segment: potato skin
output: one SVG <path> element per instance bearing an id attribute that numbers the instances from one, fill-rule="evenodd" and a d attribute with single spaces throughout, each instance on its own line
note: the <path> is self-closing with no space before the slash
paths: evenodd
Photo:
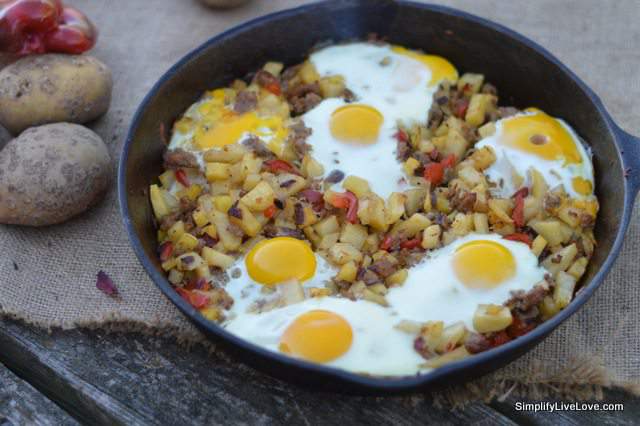
<path id="1" fill-rule="evenodd" d="M 34 226 L 50 225 L 62 222 L 84 211 L 99 201 L 107 190 L 109 184 L 111 171 L 111 160 L 106 146 L 100 137 L 92 131 L 80 125 L 68 123 L 55 123 L 28 129 L 18 137 L 9 142 L 0 153 L 0 223 Z"/>
<path id="2" fill-rule="evenodd" d="M 107 66 L 91 56 L 79 55 L 47 54 L 27 56 L 0 70 L 0 123 L 16 136 L 26 128 L 48 123 L 60 122 L 85 123 L 95 119 L 107 111 L 111 102 L 112 80 L 111 73 Z"/>

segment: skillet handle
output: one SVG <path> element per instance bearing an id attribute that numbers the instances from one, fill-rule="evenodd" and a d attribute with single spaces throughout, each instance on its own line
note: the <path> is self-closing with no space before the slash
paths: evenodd
<path id="1" fill-rule="evenodd" d="M 619 126 L 615 125 L 616 130 L 623 149 L 622 157 L 625 170 L 625 176 L 629 183 L 633 196 L 637 195 L 640 189 L 640 138 L 632 135 L 621 129 Z"/>

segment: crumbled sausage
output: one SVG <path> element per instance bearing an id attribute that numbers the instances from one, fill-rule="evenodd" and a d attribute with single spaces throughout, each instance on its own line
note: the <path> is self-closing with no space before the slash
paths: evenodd
<path id="1" fill-rule="evenodd" d="M 244 90 L 239 92 L 235 100 L 234 107 L 234 111 L 239 114 L 241 114 L 255 109 L 257 104 L 257 96 L 253 91 Z"/>
<path id="2" fill-rule="evenodd" d="M 472 354 L 483 352 L 491 348 L 492 345 L 490 339 L 481 334 L 475 333 L 470 333 L 465 342 L 464 345 L 467 351 Z"/>
<path id="3" fill-rule="evenodd" d="M 180 148 L 176 148 L 178 149 L 169 150 L 165 152 L 163 157 L 165 169 L 192 168 L 198 168 L 199 166 L 198 162 L 195 156 L 191 153 Z"/>

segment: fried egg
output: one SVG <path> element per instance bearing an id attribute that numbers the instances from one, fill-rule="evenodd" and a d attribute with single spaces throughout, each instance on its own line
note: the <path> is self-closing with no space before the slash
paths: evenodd
<path id="1" fill-rule="evenodd" d="M 175 125 L 169 149 L 181 148 L 193 153 L 204 168 L 203 152 L 213 148 L 221 148 L 227 145 L 239 143 L 252 136 L 259 137 L 267 146 L 270 150 L 277 154 L 282 153 L 285 142 L 289 134 L 288 123 L 282 116 L 262 114 L 258 111 L 252 111 L 240 114 L 233 110 L 233 100 L 228 91 L 224 89 L 217 89 L 206 93 L 203 99 L 192 105 Z"/>
<path id="2" fill-rule="evenodd" d="M 546 271 L 538 265 L 538 260 L 526 244 L 505 240 L 498 234 L 470 234 L 432 253 L 409 271 L 409 275 L 403 286 L 391 288 L 386 297 L 390 306 L 386 307 L 364 300 L 351 300 L 332 296 L 308 298 L 298 303 L 260 313 L 252 312 L 236 315 L 223 324 L 227 330 L 265 348 L 299 358 L 355 372 L 385 375 L 413 374 L 424 370 L 424 360 L 413 348 L 414 336 L 395 328 L 402 321 L 442 321 L 447 325 L 462 321 L 473 331 L 473 314 L 479 304 L 501 304 L 509 299 L 511 290 L 528 290 L 543 279 Z M 308 276 L 308 269 L 295 266 L 286 275 Z M 312 262 L 313 254 L 306 253 L 306 260 L 292 259 L 291 264 Z M 270 272 L 261 278 L 264 282 L 271 282 Z M 305 282 L 317 282 L 318 274 Z M 246 309 L 246 302 L 240 309 Z"/>
<path id="3" fill-rule="evenodd" d="M 345 85 L 356 97 L 351 103 L 339 98 L 327 98 L 302 116 L 303 123 L 313 131 L 306 142 L 313 147 L 312 156 L 322 164 L 326 173 L 337 170 L 366 179 L 370 184 L 372 191 L 385 198 L 393 192 L 408 188 L 401 165 L 396 159 L 396 134 L 399 122 L 407 126 L 426 121 L 433 95 L 442 79 L 456 81 L 458 77 L 456 69 L 446 60 L 434 55 L 426 55 L 397 46 L 362 43 L 353 43 L 324 48 L 312 54 L 309 59 L 321 77 L 340 76 L 344 79 Z"/>
<path id="4" fill-rule="evenodd" d="M 499 234 L 469 234 L 432 253 L 420 263 L 409 270 L 408 278 L 401 287 L 392 288 L 386 296 L 391 308 L 404 320 L 419 321 L 443 321 L 446 325 L 463 320 L 469 329 L 473 330 L 473 314 L 479 304 L 501 304 L 508 300 L 512 291 L 519 290 L 528 290 L 544 279 L 546 270 L 538 264 L 538 259 L 526 244 L 503 239 Z"/>
<path id="5" fill-rule="evenodd" d="M 496 185 L 495 194 L 509 198 L 519 188 L 526 185 L 530 170 L 535 169 L 541 174 L 550 187 L 563 186 L 565 191 L 574 198 L 592 197 L 594 184 L 593 168 L 589 152 L 573 129 L 563 121 L 552 117 L 539 110 L 531 109 L 524 113 L 496 121 L 494 134 L 483 139 L 476 144 L 476 148 L 490 147 L 496 155 L 496 161 L 485 172 L 489 180 Z"/>

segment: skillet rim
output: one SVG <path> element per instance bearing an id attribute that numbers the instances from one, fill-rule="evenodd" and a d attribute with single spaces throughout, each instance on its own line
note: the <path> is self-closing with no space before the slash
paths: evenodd
<path id="1" fill-rule="evenodd" d="M 583 306 L 601 284 L 618 255 L 629 224 L 635 194 L 628 179 L 624 181 L 624 207 L 616 237 L 606 258 L 592 279 L 581 290 L 570 304 L 556 315 L 528 333 L 503 345 L 423 374 L 397 377 L 371 377 L 288 357 L 253 344 L 230 333 L 215 323 L 208 321 L 175 292 L 166 278 L 154 265 L 143 249 L 142 244 L 133 224 L 129 210 L 127 183 L 127 166 L 130 149 L 134 142 L 134 135 L 147 108 L 161 87 L 178 73 L 182 67 L 214 45 L 272 20 L 302 13 L 309 14 L 315 9 L 345 3 L 338 0 L 316 2 L 272 13 L 244 22 L 209 39 L 186 54 L 164 73 L 145 96 L 136 110 L 123 145 L 118 166 L 118 197 L 121 215 L 132 247 L 138 259 L 159 289 L 192 322 L 200 329 L 229 345 L 273 363 L 279 368 L 290 367 L 307 370 L 327 378 L 337 378 L 350 385 L 376 393 L 394 393 L 407 392 L 439 383 L 447 376 L 472 370 L 487 364 L 493 359 L 500 366 L 492 366 L 491 370 L 507 365 L 519 349 L 526 348 L 526 353 Z M 406 6 L 430 10 L 477 24 L 508 37 L 536 51 L 566 75 L 584 91 L 599 114 L 603 124 L 613 139 L 620 164 L 626 165 L 622 152 L 622 135 L 600 99 L 581 79 L 547 50 L 532 40 L 500 24 L 450 7 L 400 0 L 396 0 L 399 7 Z M 360 7 L 363 1 L 348 2 L 345 7 Z"/>

